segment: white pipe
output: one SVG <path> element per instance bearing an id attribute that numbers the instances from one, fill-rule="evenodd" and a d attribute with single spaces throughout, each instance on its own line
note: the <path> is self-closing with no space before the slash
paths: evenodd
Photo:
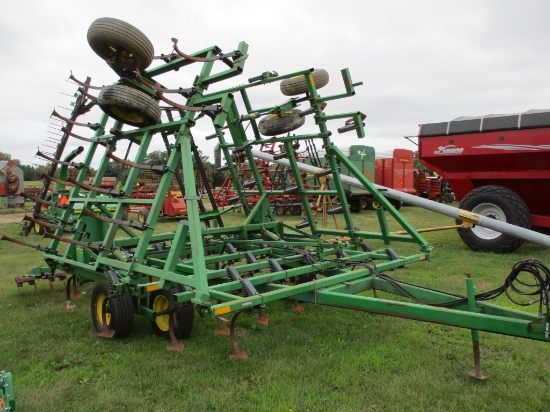
<path id="1" fill-rule="evenodd" d="M 502 233 L 545 246 L 550 247 L 550 236 L 504 222 L 493 219 L 467 211 L 433 201 L 413 195 L 382 186 L 374 184 L 377 189 L 382 189 L 386 197 L 417 206 L 458 219 L 463 220 L 464 215 L 471 217 L 475 220 L 478 220 L 477 225 Z M 290 166 L 290 162 L 286 159 L 281 159 L 275 160 L 272 155 L 262 152 L 256 150 L 252 150 L 252 155 L 259 159 L 280 164 L 286 166 Z M 364 185 L 356 178 L 340 174 L 342 182 L 354 187 L 365 189 Z M 318 173 L 324 169 L 298 162 L 297 167 L 301 170 L 313 174 Z"/>

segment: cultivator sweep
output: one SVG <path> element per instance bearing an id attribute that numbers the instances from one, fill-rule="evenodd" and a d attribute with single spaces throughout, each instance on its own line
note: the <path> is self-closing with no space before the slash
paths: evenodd
<path id="1" fill-rule="evenodd" d="M 248 56 L 248 45 L 242 41 L 234 52 L 223 53 L 216 45 L 191 54 L 182 53 L 173 38 L 173 52 L 153 58 L 153 46 L 140 30 L 117 19 L 101 18 L 89 27 L 88 41 L 94 51 L 107 62 L 119 78 L 113 85 L 101 87 L 97 99 L 82 90 L 79 98 L 101 108 L 104 113 L 98 123 L 77 123 L 75 119 L 67 119 L 67 126 L 95 131 L 91 138 L 67 131 L 67 137 L 77 137 L 88 144 L 75 179 L 50 175 L 46 180 L 68 185 L 66 203 L 52 201 L 47 205 L 57 209 L 59 223 L 48 236 L 51 245 L 42 248 L 47 266 L 34 269 L 25 279 L 39 279 L 61 273 L 71 276 L 67 286 L 67 305 L 71 307 L 71 283 L 97 282 L 91 297 L 92 320 L 100 336 L 122 338 L 131 332 L 135 313 L 150 319 L 155 332 L 172 340 L 171 350 L 183 349 L 179 339 L 190 337 L 195 313 L 218 322 L 218 333 L 230 333 L 235 357 L 247 356 L 236 344 L 235 325 L 239 313 L 258 310 L 260 323 L 268 324 L 264 309 L 272 301 L 289 298 L 297 300 L 469 328 L 476 343 L 478 330 L 549 341 L 548 296 L 548 270 L 539 262 L 524 262 L 500 293 L 514 285 L 520 273 L 534 274 L 542 306 L 537 316 L 486 303 L 489 294 L 475 295 L 472 279 L 467 279 L 468 296 L 460 296 L 399 282 L 385 273 L 428 258 L 432 247 L 332 142 L 328 122 L 342 120 L 338 133 L 353 132 L 364 138 L 364 114 L 357 112 L 326 114 L 327 102 L 353 96 L 356 87 L 347 68 L 342 70 L 343 92 L 323 97 L 318 90 L 328 83 L 327 71 L 307 69 L 283 75 L 268 71 L 249 79 L 247 84 L 210 92 L 210 86 L 241 74 Z M 243 208 L 242 223 L 227 227 L 222 220 L 223 211 L 201 207 L 202 197 L 197 191 L 193 163 L 193 139 L 217 139 L 235 188 L 233 206 Z M 359 228 L 352 220 L 339 167 L 344 166 L 382 206 L 375 211 L 378 228 Z M 162 176 L 154 198 L 138 199 L 130 197 L 151 144 L 157 137 L 170 138 L 168 162 L 153 168 Z M 159 232 L 157 225 L 170 183 L 181 166 L 187 215 L 171 232 Z M 268 143 L 284 150 L 273 151 L 271 167 L 283 160 L 294 177 L 294 184 L 278 190 L 262 183 L 262 162 L 255 161 L 254 150 Z M 311 187 L 304 183 L 296 148 L 301 141 L 314 142 L 326 152 L 322 167 L 309 166 L 322 185 Z M 302 207 L 304 220 L 294 226 L 275 219 L 269 198 L 289 196 Z M 269 107 L 253 107 L 248 90 L 277 82 L 286 100 Z M 166 73 L 196 67 L 198 74 L 190 86 L 170 88 L 156 79 Z M 105 190 L 98 188 L 111 160 L 127 168 L 127 178 L 121 187 Z M 324 198 L 323 213 L 338 216 L 339 226 L 317 225 L 312 199 Z M 133 221 L 123 215 L 127 205 L 138 203 L 150 210 L 145 222 Z M 191 135 L 198 121 L 210 123 L 214 133 L 208 136 Z M 290 135 L 308 119 L 316 124 L 317 132 Z M 134 145 L 132 161 L 113 154 L 118 150 Z M 240 178 L 236 162 L 246 163 L 249 170 L 247 182 Z M 163 121 L 162 110 L 177 110 L 182 118 Z M 91 185 L 83 182 L 93 164 L 97 171 Z M 392 219 L 405 234 L 390 233 L 388 219 Z M 229 330 L 225 328 L 223 316 L 233 315 Z M 414 253 L 401 254 L 400 246 L 414 247 Z M 397 298 L 378 297 L 377 291 L 385 291 Z M 31 219 L 37 219 L 43 203 L 39 203 Z M 59 161 L 63 154 L 58 152 L 54 164 L 66 165 Z M 152 60 L 160 60 L 160 64 L 148 70 Z M 251 195 L 258 199 L 253 206 L 248 200 Z M 373 290 L 373 298 L 362 293 Z"/>

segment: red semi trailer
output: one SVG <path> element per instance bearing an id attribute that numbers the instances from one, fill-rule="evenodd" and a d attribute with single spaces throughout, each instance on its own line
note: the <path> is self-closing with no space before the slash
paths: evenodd
<path id="1" fill-rule="evenodd" d="M 550 228 L 550 110 L 531 110 L 523 113 L 477 117 L 460 117 L 448 122 L 421 124 L 419 132 L 419 160 L 448 181 L 460 203 L 460 208 L 522 227 L 535 229 Z M 517 249 L 524 241 L 478 226 L 471 228 L 460 228 L 459 233 L 463 241 L 473 250 L 507 253 Z"/>

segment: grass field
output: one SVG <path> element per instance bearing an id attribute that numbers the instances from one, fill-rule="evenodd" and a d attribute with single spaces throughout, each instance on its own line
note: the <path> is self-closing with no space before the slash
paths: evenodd
<path id="1" fill-rule="evenodd" d="M 93 284 L 84 285 L 85 297 L 75 301 L 76 310 L 66 311 L 63 283 L 55 282 L 52 292 L 46 282 L 37 285 L 38 294 L 27 284 L 21 290 L 22 298 L 20 302 L 14 278 L 43 263 L 40 252 L 1 241 L 0 307 L 2 312 L 0 347 L 0 369 L 13 372 L 18 411 L 358 411 L 546 411 L 550 402 L 550 344 L 505 336 L 481 333 L 482 368 L 489 379 L 481 383 L 466 375 L 473 367 L 470 331 L 444 326 L 341 309 L 304 304 L 305 315 L 294 314 L 290 301 L 280 301 L 268 305 L 269 327 L 254 323 L 253 316 L 241 315 L 237 330 L 240 347 L 248 352 L 248 360 L 230 360 L 232 348 L 228 337 L 213 334 L 215 323 L 196 317 L 194 330 L 182 353 L 165 351 L 169 342 L 155 335 L 148 321 L 138 316 L 131 336 L 123 340 L 98 339 L 90 318 L 89 297 Z M 532 256 L 550 265 L 550 250 L 541 246 L 526 243 L 515 254 L 503 255 L 473 253 L 467 249 L 454 230 L 428 233 L 424 236 L 435 247 L 430 260 L 395 271 L 391 275 L 412 283 L 465 295 L 465 274 L 471 273 L 479 292 L 493 289 L 501 284 L 515 262 Z M 413 207 L 404 207 L 402 212 L 416 228 L 453 224 L 452 219 Z M 17 237 L 20 227 L 16 224 L 0 224 L 0 234 Z M 362 228 L 371 227 L 373 212 L 362 212 L 355 223 Z M 226 225 L 237 222 L 242 215 L 230 212 L 226 216 Z M 164 220 L 159 230 L 171 230 L 178 220 Z M 32 234 L 29 242 L 48 244 Z M 497 303 L 516 307 L 503 298 Z M 287 217 L 288 222 L 299 221 L 294 217 Z"/>

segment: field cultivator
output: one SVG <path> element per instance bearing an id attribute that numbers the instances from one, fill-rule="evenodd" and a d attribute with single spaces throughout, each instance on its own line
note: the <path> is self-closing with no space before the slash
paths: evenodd
<path id="1" fill-rule="evenodd" d="M 119 20 L 104 17 L 93 22 L 88 31 L 89 46 L 117 73 L 115 84 L 90 90 L 100 92 L 97 98 L 82 90 L 78 98 L 105 112 L 97 124 L 77 123 L 75 119 L 67 119 L 67 125 L 95 131 L 92 138 L 69 133 L 88 143 L 77 179 L 71 180 L 67 203 L 50 205 L 60 209 L 59 219 L 70 227 L 57 226 L 54 233 L 44 233 L 52 241 L 48 247 L 34 247 L 43 251 L 46 264 L 26 276 L 37 279 L 60 272 L 68 273 L 67 300 L 71 306 L 71 284 L 97 282 L 91 294 L 91 316 L 100 337 L 122 338 L 131 333 L 135 314 L 149 318 L 156 333 L 171 339 L 171 351 L 184 349 L 179 339 L 191 336 L 195 314 L 218 323 L 218 332 L 230 334 L 235 358 L 247 357 L 235 340 L 235 323 L 240 313 L 257 311 L 259 323 L 268 324 L 264 308 L 275 300 L 291 299 L 472 329 L 477 377 L 482 377 L 479 365 L 478 330 L 549 341 L 548 270 L 538 261 L 521 262 L 502 288 L 490 293 L 476 294 L 472 279 L 466 279 L 467 296 L 459 296 L 401 282 L 385 273 L 429 258 L 431 246 L 332 142 L 328 122 L 343 121 L 338 133 L 353 132 L 364 138 L 364 114 L 357 112 L 326 114 L 327 102 L 353 96 L 356 87 L 347 68 L 342 70 L 343 90 L 340 94 L 323 96 L 318 92 L 329 80 L 327 71 L 308 68 L 283 75 L 268 71 L 249 79 L 246 84 L 209 92 L 209 86 L 241 74 L 248 56 L 248 45 L 242 41 L 233 52 L 223 53 L 216 45 L 188 55 L 182 52 L 173 38 L 172 52 L 154 58 L 153 47 L 141 31 Z M 220 210 L 203 210 L 193 171 L 194 139 L 217 139 L 235 188 L 235 205 L 242 208 L 242 223 L 226 227 Z M 269 158 L 285 162 L 294 177 L 302 174 L 293 144 L 313 140 L 326 152 L 322 167 L 310 166 L 315 177 L 330 180 L 330 188 L 310 188 L 300 178 L 287 188 L 268 190 L 261 183 L 262 171 L 254 152 L 267 141 L 261 135 L 270 135 L 268 142 L 279 144 L 286 150 Z M 130 196 L 153 138 L 172 138 L 167 163 L 155 166 L 162 176 L 154 198 L 134 199 Z M 375 212 L 378 226 L 360 229 L 352 220 L 339 167 L 344 166 L 381 205 Z M 156 227 L 170 183 L 179 164 L 183 170 L 184 188 L 191 188 L 184 195 L 188 215 L 172 231 L 162 232 Z M 542 305 L 538 315 L 516 311 L 485 301 L 508 290 L 529 274 L 536 280 L 532 283 Z M 120 189 L 100 189 L 98 185 L 105 173 L 110 157 L 105 156 L 129 145 L 137 147 L 133 160 L 120 163 L 128 168 L 126 181 Z M 268 197 L 293 195 L 301 204 L 305 219 L 294 226 L 275 219 Z M 338 213 L 339 227 L 318 226 L 309 201 L 320 196 L 338 197 L 340 204 L 324 204 L 328 214 Z M 276 83 L 285 97 L 273 107 L 254 107 L 247 91 Z M 193 84 L 170 88 L 156 79 L 167 73 L 196 67 L 198 71 Z M 136 202 L 150 209 L 146 220 L 141 222 L 124 218 L 125 207 Z M 210 123 L 214 133 L 208 136 L 191 135 L 198 121 Z M 160 103 L 180 113 L 181 119 L 162 121 Z M 292 134 L 307 120 L 314 122 L 319 131 L 305 134 Z M 250 168 L 248 181 L 242 181 L 233 158 Z M 82 183 L 92 164 L 98 164 L 92 185 Z M 389 220 L 406 233 L 390 233 Z M 73 215 L 74 205 L 82 203 L 82 213 Z M 247 200 L 251 194 L 259 199 L 252 207 Z M 229 328 L 224 327 L 224 318 L 233 315 Z M 396 298 L 378 297 L 377 291 L 383 291 Z M 148 69 L 153 60 L 160 63 Z"/>

